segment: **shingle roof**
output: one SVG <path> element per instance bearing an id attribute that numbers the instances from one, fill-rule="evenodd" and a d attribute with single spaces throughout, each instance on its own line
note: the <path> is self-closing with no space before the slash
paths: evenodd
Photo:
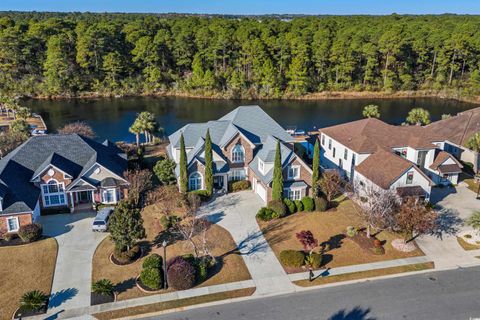
<path id="1" fill-rule="evenodd" d="M 438 169 L 446 160 L 450 159 L 454 161 L 455 162 L 455 166 L 461 171 L 462 166 L 463 167 L 453 156 L 448 153 L 444 151 L 440 151 L 436 156 L 433 162 L 430 166 L 430 168 L 434 170 L 438 170 Z"/>
<path id="2" fill-rule="evenodd" d="M 80 178 L 82 174 L 97 162 L 121 177 L 127 166 L 127 161 L 119 155 L 120 150 L 113 146 L 103 144 L 76 134 L 68 135 L 45 135 L 32 137 L 5 157 L 0 160 L 0 182 L 7 190 L 4 198 L 2 214 L 7 214 L 33 211 L 41 191 L 30 182 L 32 178 L 49 164 L 53 165 L 66 172 L 76 179 Z"/>

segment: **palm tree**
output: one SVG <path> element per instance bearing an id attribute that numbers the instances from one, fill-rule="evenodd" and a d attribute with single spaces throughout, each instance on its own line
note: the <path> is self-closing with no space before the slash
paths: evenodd
<path id="1" fill-rule="evenodd" d="M 379 118 L 380 116 L 379 107 L 375 105 L 372 104 L 370 105 L 365 106 L 362 113 L 365 118 Z"/>
<path id="2" fill-rule="evenodd" d="M 139 122 L 136 119 L 133 124 L 130 126 L 129 131 L 131 133 L 135 134 L 136 138 L 136 144 L 138 148 L 140 145 L 140 135 L 142 131 L 142 129 Z"/>
<path id="3" fill-rule="evenodd" d="M 102 295 L 110 296 L 113 295 L 114 287 L 113 283 L 110 280 L 106 279 L 102 279 L 98 281 L 97 281 L 92 284 L 92 292 Z"/>
<path id="4" fill-rule="evenodd" d="M 407 123 L 414 125 L 425 125 L 430 123 L 430 113 L 426 110 L 422 108 L 414 108 L 410 110 L 406 119 Z"/>
<path id="5" fill-rule="evenodd" d="M 49 297 L 42 292 L 38 290 L 34 290 L 26 293 L 22 296 L 20 302 L 21 306 L 24 310 L 31 311 L 37 311 L 41 309 L 46 305 L 48 298 Z"/>
<path id="6" fill-rule="evenodd" d="M 152 139 L 152 132 L 155 130 L 156 126 L 156 122 L 154 114 L 150 113 L 151 112 L 143 111 L 145 112 L 141 112 L 137 119 L 139 122 L 143 132 L 145 136 L 145 141 L 146 143 L 150 143 Z"/>

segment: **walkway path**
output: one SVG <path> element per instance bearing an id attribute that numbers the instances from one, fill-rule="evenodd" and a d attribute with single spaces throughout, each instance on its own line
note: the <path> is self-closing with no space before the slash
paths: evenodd
<path id="1" fill-rule="evenodd" d="M 293 292 L 295 288 L 264 237 L 256 221 L 255 216 L 258 210 L 263 204 L 259 197 L 251 191 L 242 191 L 244 192 L 232 193 L 216 198 L 215 200 L 201 208 L 202 212 L 207 215 L 209 220 L 225 228 L 230 232 L 240 251 L 257 289 L 255 295 L 266 295 Z"/>
<path id="2" fill-rule="evenodd" d="M 56 238 L 58 245 L 58 253 L 57 260 L 52 287 L 52 295 L 49 302 L 49 309 L 53 312 L 74 308 L 89 306 L 90 303 L 92 264 L 92 258 L 96 248 L 106 235 L 105 233 L 93 233 L 91 227 L 94 216 L 94 212 L 82 212 L 80 213 L 55 215 L 47 216 L 42 216 L 40 222 L 43 225 L 45 234 Z"/>
<path id="3" fill-rule="evenodd" d="M 416 240 L 417 243 L 424 253 L 434 261 L 436 268 L 443 269 L 476 265 L 480 265 L 480 259 L 475 258 L 470 252 L 464 250 L 457 242 L 456 234 L 460 231 L 472 229 L 464 225 L 464 220 L 468 218 L 474 211 L 480 209 L 480 200 L 476 199 L 475 193 L 470 190 L 465 186 L 461 184 L 455 188 L 436 189 L 432 196 L 432 202 L 442 210 L 439 211 L 440 219 L 440 226 L 439 230 L 436 234 L 423 236 Z"/>

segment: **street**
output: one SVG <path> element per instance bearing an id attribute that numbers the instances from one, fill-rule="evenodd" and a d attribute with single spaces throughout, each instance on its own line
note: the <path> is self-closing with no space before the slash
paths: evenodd
<path id="1" fill-rule="evenodd" d="M 325 319 L 338 320 L 415 319 L 455 320 L 480 318 L 480 267 L 469 268 L 427 273 L 412 276 L 373 281 L 320 289 L 285 295 L 214 306 L 147 318 L 143 319 L 202 320 L 232 320 L 237 319 L 260 320 L 321 320 Z"/>

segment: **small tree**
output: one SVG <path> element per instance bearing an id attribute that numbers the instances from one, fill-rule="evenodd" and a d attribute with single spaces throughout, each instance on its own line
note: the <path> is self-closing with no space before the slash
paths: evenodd
<path id="1" fill-rule="evenodd" d="M 124 174 L 125 179 L 129 182 L 129 189 L 128 194 L 131 201 L 135 206 L 139 206 L 144 195 L 146 191 L 150 190 L 152 187 L 152 174 L 149 170 L 146 169 L 142 170 L 127 170 Z"/>
<path id="2" fill-rule="evenodd" d="M 318 139 L 317 138 L 314 147 L 314 149 L 312 167 L 312 184 L 314 198 L 318 196 L 318 181 L 320 177 L 320 148 Z"/>
<path id="3" fill-rule="evenodd" d="M 179 166 L 180 174 L 179 178 L 180 188 L 180 192 L 185 193 L 188 191 L 188 187 L 187 166 L 187 157 L 185 147 L 185 143 L 183 133 L 182 133 L 180 137 L 180 157 Z"/>
<path id="4" fill-rule="evenodd" d="M 318 182 L 318 186 L 325 197 L 329 205 L 330 205 L 333 200 L 334 199 L 341 194 L 342 190 L 342 186 L 345 184 L 339 173 L 335 170 L 324 171 Z"/>
<path id="5" fill-rule="evenodd" d="M 34 290 L 32 291 L 26 292 L 21 298 L 20 303 L 21 307 L 23 310 L 32 311 L 36 311 L 40 310 L 44 307 L 46 306 L 48 300 L 48 296 L 42 292 L 38 290 Z"/>
<path id="6" fill-rule="evenodd" d="M 436 225 L 437 215 L 434 210 L 427 207 L 423 201 L 413 197 L 409 197 L 404 200 L 398 212 L 395 216 L 395 221 L 396 225 L 395 228 L 404 234 L 404 239 L 405 243 L 409 242 L 420 235 L 433 231 Z"/>
<path id="7" fill-rule="evenodd" d="M 2 158 L 10 152 L 16 148 L 27 139 L 28 139 L 28 135 L 27 135 L 23 133 L 17 133 L 9 131 L 2 133 L 0 133 L 0 158 Z"/>
<path id="8" fill-rule="evenodd" d="M 391 228 L 394 224 L 394 214 L 398 208 L 400 200 L 395 190 L 389 189 L 386 190 L 376 186 L 372 183 L 356 180 L 350 197 L 352 198 L 359 209 L 357 212 L 362 217 L 366 224 L 367 230 L 367 237 L 371 237 L 371 228 L 382 229 Z"/>
<path id="9" fill-rule="evenodd" d="M 159 180 L 163 185 L 169 185 L 175 183 L 176 179 L 175 171 L 176 163 L 172 160 L 167 158 L 157 161 L 157 162 L 154 167 L 153 170 L 155 174 Z"/>
<path id="10" fill-rule="evenodd" d="M 476 211 L 467 219 L 466 223 L 474 229 L 478 233 L 480 233 L 480 211 Z"/>
<path id="11" fill-rule="evenodd" d="M 426 110 L 422 108 L 412 108 L 408 114 L 406 119 L 407 123 L 414 125 L 425 125 L 430 123 L 430 113 Z"/>
<path id="12" fill-rule="evenodd" d="M 272 200 L 281 200 L 283 195 L 283 184 L 282 163 L 281 154 L 280 143 L 281 142 L 277 141 L 276 151 L 274 163 L 273 179 L 272 192 Z"/>
<path id="13" fill-rule="evenodd" d="M 18 119 L 27 120 L 31 115 L 31 110 L 27 107 L 18 107 L 15 114 L 16 119 Z"/>
<path id="14" fill-rule="evenodd" d="M 296 234 L 296 237 L 302 245 L 306 253 L 307 251 L 309 255 L 311 255 L 313 251 L 318 245 L 318 240 L 314 238 L 312 232 L 307 230 L 308 231 L 304 230 Z"/>
<path id="15" fill-rule="evenodd" d="M 138 240 L 145 238 L 145 230 L 143 226 L 143 219 L 141 218 L 140 211 L 132 205 L 127 200 L 121 200 L 117 205 L 110 219 L 109 229 L 111 237 L 117 248 L 124 251 L 125 249 L 129 251 L 131 247 L 135 245 Z"/>
<path id="16" fill-rule="evenodd" d="M 207 129 L 205 144 L 205 184 L 206 190 L 209 196 L 213 195 L 213 162 L 212 143 L 209 130 Z"/>
<path id="17" fill-rule="evenodd" d="M 81 121 L 77 121 L 66 125 L 59 129 L 58 132 L 60 134 L 73 134 L 73 133 L 81 135 L 89 138 L 93 138 L 96 136 L 95 133 L 91 127 L 85 122 Z"/>
<path id="18" fill-rule="evenodd" d="M 92 283 L 92 292 L 98 294 L 102 295 L 109 296 L 113 295 L 114 289 L 114 285 L 110 280 L 106 279 L 102 279 Z"/>
<path id="19" fill-rule="evenodd" d="M 466 147 L 474 151 L 479 152 L 480 152 L 480 132 L 476 132 L 476 133 L 469 137 L 466 143 Z"/>
<path id="20" fill-rule="evenodd" d="M 362 113 L 364 118 L 380 118 L 379 106 L 375 105 L 372 104 L 370 105 L 365 106 Z"/>
<path id="21" fill-rule="evenodd" d="M 24 135 L 28 137 L 30 134 L 29 126 L 26 120 L 22 119 L 17 119 L 10 122 L 10 131 L 15 134 L 20 134 Z"/>

